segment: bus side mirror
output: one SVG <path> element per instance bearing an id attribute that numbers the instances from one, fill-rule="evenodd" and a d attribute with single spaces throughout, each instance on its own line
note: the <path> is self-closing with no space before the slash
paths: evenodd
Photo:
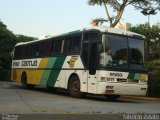
<path id="1" fill-rule="evenodd" d="M 90 48 L 89 52 L 90 50 L 89 54 L 90 52 L 89 61 L 89 74 L 91 75 L 95 75 L 96 73 L 97 66 L 98 62 L 98 44 L 96 43 L 91 43 L 90 46 Z"/>

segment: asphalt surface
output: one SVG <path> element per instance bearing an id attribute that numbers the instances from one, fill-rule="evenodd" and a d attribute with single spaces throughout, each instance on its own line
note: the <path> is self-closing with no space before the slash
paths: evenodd
<path id="1" fill-rule="evenodd" d="M 37 119 L 37 116 L 40 120 L 43 119 L 61 120 L 62 118 L 66 120 L 82 119 L 83 117 L 83 120 L 88 119 L 96 120 L 115 119 L 113 120 L 120 119 L 126 119 L 128 114 L 131 115 L 140 115 L 138 114 L 147 115 L 145 114 L 157 115 L 155 119 L 160 119 L 160 102 L 156 101 L 152 101 L 134 100 L 121 98 L 115 101 L 110 101 L 106 99 L 106 98 L 102 96 L 98 96 L 88 95 L 85 98 L 81 99 L 72 98 L 65 92 L 56 92 L 50 91 L 45 88 L 35 87 L 37 88 L 31 89 L 22 89 L 20 84 L 19 84 L 12 82 L 0 82 L 0 119 L 4 120 L 7 116 L 15 118 L 18 117 L 20 119 L 28 119 L 32 120 Z"/>

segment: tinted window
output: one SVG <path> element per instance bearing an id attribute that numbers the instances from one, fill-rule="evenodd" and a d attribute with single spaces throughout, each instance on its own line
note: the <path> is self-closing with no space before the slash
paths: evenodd
<path id="1" fill-rule="evenodd" d="M 111 67 L 115 68 L 128 69 L 128 68 L 134 70 L 143 70 L 145 69 L 144 52 L 144 40 L 139 39 L 135 38 L 127 38 L 127 36 L 114 35 L 104 34 L 103 33 L 102 40 L 102 45 L 100 55 L 100 66 L 103 67 Z"/>
<path id="2" fill-rule="evenodd" d="M 81 36 L 73 36 L 75 37 L 70 37 L 65 39 L 64 46 L 64 53 L 66 54 L 73 53 L 71 54 L 78 53 L 80 52 L 81 40 Z"/>
<path id="3" fill-rule="evenodd" d="M 113 65 L 116 65 L 116 67 L 124 68 L 128 68 L 128 48 L 127 41 L 127 37 L 117 36 L 111 36 L 109 37 L 111 48 L 112 53 Z"/>
<path id="4" fill-rule="evenodd" d="M 14 59 L 18 59 L 20 54 L 19 53 L 19 49 L 20 51 L 19 46 L 16 46 L 15 49 L 14 55 Z"/>
<path id="5" fill-rule="evenodd" d="M 129 49 L 130 57 L 129 55 L 130 61 L 130 68 L 133 69 L 144 69 L 144 41 L 142 40 L 131 38 L 129 38 Z"/>
<path id="6" fill-rule="evenodd" d="M 70 38 L 66 38 L 64 44 L 64 53 L 71 53 L 72 51 L 72 43 L 73 41 L 71 36 Z"/>
<path id="7" fill-rule="evenodd" d="M 25 57 L 24 48 L 26 46 L 22 45 L 24 46 L 18 46 L 17 49 L 16 55 L 17 53 L 16 58 L 17 59 L 23 59 Z"/>
<path id="8" fill-rule="evenodd" d="M 39 55 L 39 43 L 32 43 L 25 45 L 25 47 L 23 48 L 24 54 L 25 52 L 24 57 L 21 57 L 25 59 L 26 59 L 38 57 Z"/>
<path id="9" fill-rule="evenodd" d="M 56 39 L 54 42 L 54 46 L 53 53 L 56 54 L 61 54 L 63 51 L 62 47 L 62 43 L 63 39 Z"/>
<path id="10" fill-rule="evenodd" d="M 39 51 L 39 56 L 44 57 L 50 56 L 52 52 L 52 45 L 51 41 L 47 40 L 45 41 L 40 42 Z"/>
<path id="11" fill-rule="evenodd" d="M 128 68 L 128 48 L 127 37 L 113 35 L 109 35 L 105 34 L 102 38 L 102 44 L 103 42 L 102 46 L 103 45 L 100 55 L 100 65 L 104 67 L 111 67 L 124 68 Z"/>
<path id="12" fill-rule="evenodd" d="M 72 51 L 76 53 L 80 52 L 81 40 L 81 36 L 76 36 L 78 37 L 73 37 L 73 44 Z"/>
<path id="13" fill-rule="evenodd" d="M 31 56 L 32 58 L 40 56 L 39 55 L 39 43 L 37 42 L 38 43 L 33 43 L 31 46 Z"/>

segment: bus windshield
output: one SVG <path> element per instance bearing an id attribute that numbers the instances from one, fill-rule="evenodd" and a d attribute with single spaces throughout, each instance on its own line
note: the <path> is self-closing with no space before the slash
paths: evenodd
<path id="1" fill-rule="evenodd" d="M 102 46 L 100 52 L 100 67 L 109 67 L 123 69 L 139 70 L 143 70 L 145 69 L 144 52 L 144 41 L 143 39 L 139 39 L 131 37 L 129 38 L 125 36 L 116 35 L 104 34 L 102 36 Z"/>

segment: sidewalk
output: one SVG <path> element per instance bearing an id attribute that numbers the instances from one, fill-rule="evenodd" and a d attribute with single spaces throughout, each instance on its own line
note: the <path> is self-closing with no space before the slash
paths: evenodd
<path id="1" fill-rule="evenodd" d="M 121 96 L 121 98 L 128 99 L 140 100 L 149 101 L 159 101 L 160 103 L 160 98 L 154 98 L 148 97 L 134 96 Z"/>

